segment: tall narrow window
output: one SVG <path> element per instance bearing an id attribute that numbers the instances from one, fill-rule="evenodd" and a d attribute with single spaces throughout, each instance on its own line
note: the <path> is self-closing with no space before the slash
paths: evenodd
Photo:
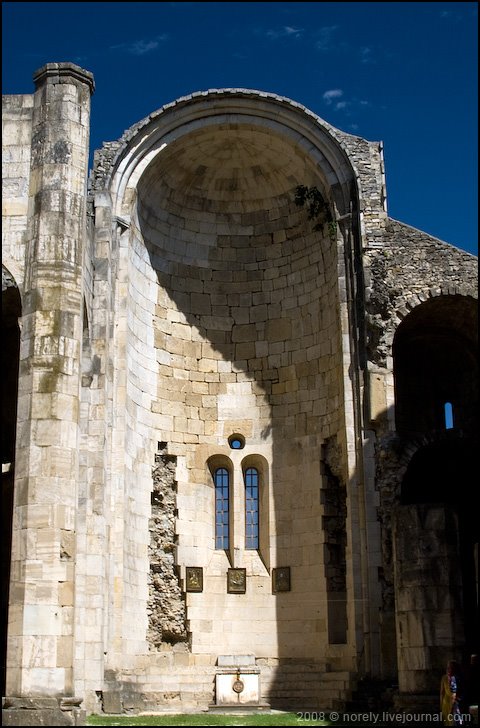
<path id="1" fill-rule="evenodd" d="M 451 429 L 454 427 L 453 420 L 453 407 L 451 402 L 446 402 L 444 405 L 444 417 L 445 429 Z"/>
<path id="2" fill-rule="evenodd" d="M 245 483 L 245 549 L 259 549 L 259 476 L 257 468 L 247 468 L 244 475 Z"/>
<path id="3" fill-rule="evenodd" d="M 227 469 L 222 467 L 215 470 L 214 476 L 215 494 L 215 549 L 229 549 L 229 474 Z"/>

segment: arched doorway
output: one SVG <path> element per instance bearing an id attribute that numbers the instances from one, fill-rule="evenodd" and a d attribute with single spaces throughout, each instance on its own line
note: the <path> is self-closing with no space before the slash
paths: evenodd
<path id="1" fill-rule="evenodd" d="M 415 450 L 402 480 L 398 503 L 393 516 L 393 529 L 397 647 L 400 693 L 437 693 L 440 676 L 448 660 L 466 658 L 469 652 L 478 650 L 478 520 L 475 516 L 476 507 L 478 427 L 477 423 L 478 381 L 476 305 L 472 298 L 450 295 L 430 300 L 414 309 L 399 327 L 393 345 L 396 400 L 396 426 L 405 452 Z"/>

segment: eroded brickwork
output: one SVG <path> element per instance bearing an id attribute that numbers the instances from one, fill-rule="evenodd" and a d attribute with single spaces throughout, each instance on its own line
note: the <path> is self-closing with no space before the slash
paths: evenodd
<path id="1" fill-rule="evenodd" d="M 150 539 L 149 553 L 150 557 L 149 600 L 147 611 L 149 622 L 147 640 L 153 648 L 160 650 L 163 644 L 173 644 L 187 641 L 185 600 L 181 590 L 179 578 L 179 569 L 175 562 L 175 521 L 177 513 L 176 504 L 176 484 L 175 475 L 176 457 L 158 453 L 156 457 L 156 463 L 153 473 L 152 511 L 149 523 Z"/>
<path id="2" fill-rule="evenodd" d="M 367 250 L 364 255 L 364 262 L 366 313 L 366 334 L 368 359 L 377 366 L 388 367 L 387 357 L 391 357 L 393 337 L 399 322 L 418 304 L 439 295 L 454 294 L 476 296 L 478 276 L 476 258 L 472 255 L 432 237 L 405 224 L 389 218 L 382 233 L 376 237 L 378 248 Z"/>

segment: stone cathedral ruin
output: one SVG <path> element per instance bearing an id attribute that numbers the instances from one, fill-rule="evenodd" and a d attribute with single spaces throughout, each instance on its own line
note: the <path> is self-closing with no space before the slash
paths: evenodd
<path id="1" fill-rule="evenodd" d="M 96 152 L 92 171 L 88 167 L 92 74 L 71 63 L 49 63 L 34 74 L 35 93 L 3 98 L 2 399 L 2 688 L 6 725 L 81 724 L 86 712 L 200 711 L 233 705 L 325 710 L 344 706 L 361 678 L 393 683 L 396 704 L 406 710 L 434 699 L 447 660 L 478 650 L 478 465 L 477 258 L 388 216 L 381 144 L 341 132 L 299 104 L 273 94 L 242 89 L 212 90 L 193 94 L 162 107 Z"/>

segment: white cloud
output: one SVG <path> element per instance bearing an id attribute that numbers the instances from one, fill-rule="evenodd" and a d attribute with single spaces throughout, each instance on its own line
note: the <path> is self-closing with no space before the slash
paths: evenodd
<path id="1" fill-rule="evenodd" d="M 285 25 L 284 30 L 287 35 L 290 35 L 294 34 L 296 35 L 304 31 L 302 30 L 304 29 L 297 29 L 293 27 L 289 26 L 286 26 Z"/>
<path id="2" fill-rule="evenodd" d="M 321 51 L 330 51 L 333 47 L 333 37 L 338 26 L 325 26 L 316 31 L 319 38 L 316 42 L 316 48 Z"/>
<path id="3" fill-rule="evenodd" d="M 458 22 L 463 20 L 463 15 L 454 11 L 452 11 L 444 10 L 440 12 L 440 18 L 447 20 L 451 20 L 455 22 Z"/>
<path id="4" fill-rule="evenodd" d="M 362 47 L 360 50 L 360 58 L 362 63 L 365 64 L 369 63 L 373 63 L 374 61 L 372 54 L 373 50 L 369 47 Z"/>
<path id="5" fill-rule="evenodd" d="M 304 31 L 304 29 L 300 28 L 295 28 L 291 26 L 285 26 L 282 28 L 277 30 L 271 29 L 266 32 L 267 37 L 273 40 L 276 40 L 280 38 L 290 37 L 299 38 Z"/>
<path id="6" fill-rule="evenodd" d="M 322 96 L 324 103 L 334 112 L 341 112 L 348 117 L 352 116 L 352 114 L 358 114 L 360 110 L 364 110 L 372 105 L 366 100 L 354 97 L 350 99 L 346 98 L 343 90 L 338 88 L 325 91 Z"/>
<path id="7" fill-rule="evenodd" d="M 156 50 L 160 45 L 160 43 L 166 40 L 168 36 L 165 33 L 152 39 L 143 39 L 131 42 L 128 42 L 116 45 L 110 47 L 111 50 L 119 50 L 134 55 L 141 56 Z"/>
<path id="8" fill-rule="evenodd" d="M 142 55 L 156 49 L 159 45 L 159 41 L 147 41 L 141 40 L 136 42 L 129 48 L 129 52 L 133 53 L 135 55 Z"/>
<path id="9" fill-rule="evenodd" d="M 324 93 L 322 98 L 323 98 L 326 103 L 326 104 L 330 105 L 334 99 L 339 98 L 343 96 L 343 91 L 340 89 L 332 89 L 325 92 Z"/>

